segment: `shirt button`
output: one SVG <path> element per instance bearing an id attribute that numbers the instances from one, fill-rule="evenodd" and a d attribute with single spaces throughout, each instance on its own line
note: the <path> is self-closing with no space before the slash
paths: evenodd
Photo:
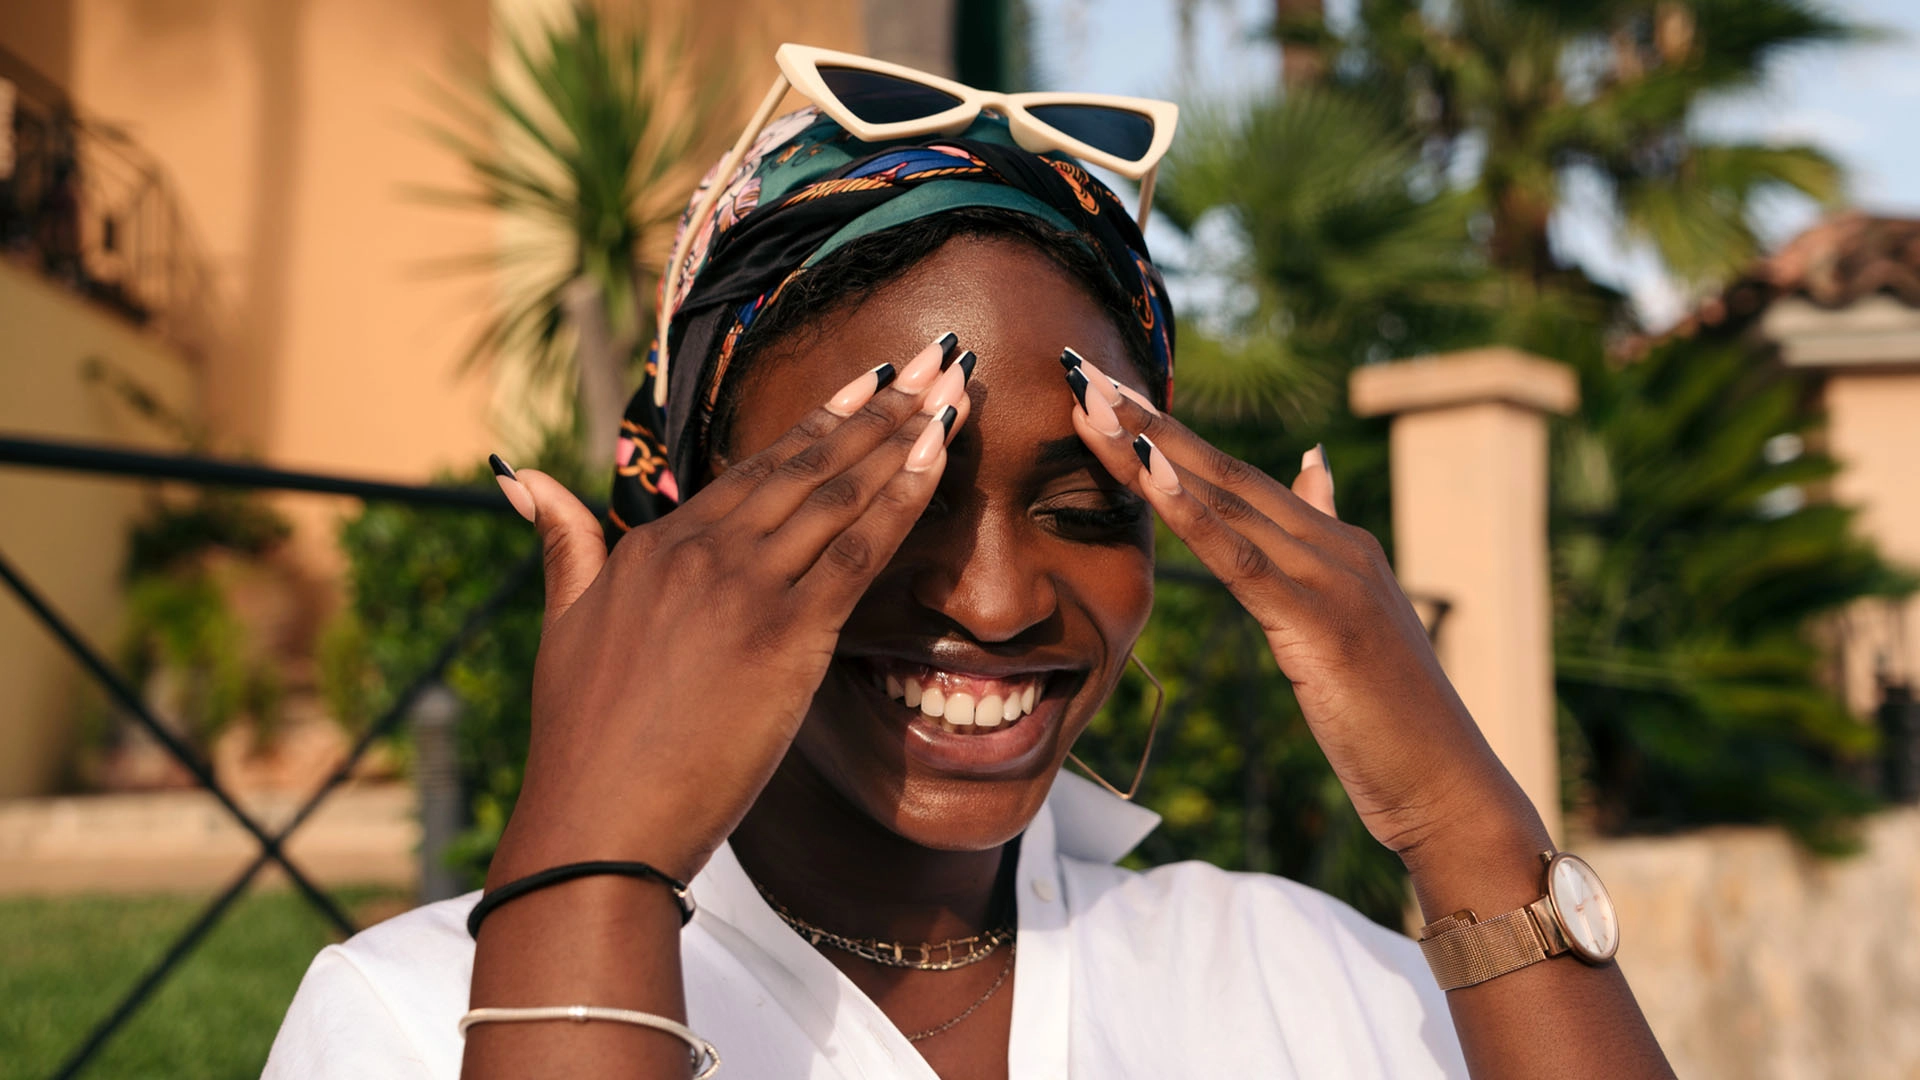
<path id="1" fill-rule="evenodd" d="M 1051 882 L 1043 878 L 1034 878 L 1031 883 L 1034 893 L 1042 902 L 1052 903 L 1055 898 L 1055 891 Z"/>

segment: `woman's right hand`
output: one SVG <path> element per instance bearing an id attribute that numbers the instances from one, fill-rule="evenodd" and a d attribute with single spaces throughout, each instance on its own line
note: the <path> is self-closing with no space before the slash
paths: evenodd
<path id="1" fill-rule="evenodd" d="M 639 859 L 683 880 L 691 879 L 744 816 L 789 747 L 827 670 L 844 620 L 924 511 L 946 466 L 946 444 L 968 409 L 964 385 L 972 362 L 940 366 L 952 350 L 950 334 L 921 352 L 890 382 L 887 367 L 863 375 L 768 448 L 732 466 L 672 513 L 626 534 L 608 554 L 599 520 L 555 479 L 528 469 L 502 484 L 533 521 L 545 550 L 546 612 L 534 681 L 531 744 L 522 793 L 492 864 L 489 887 L 552 865 L 592 859 Z"/>

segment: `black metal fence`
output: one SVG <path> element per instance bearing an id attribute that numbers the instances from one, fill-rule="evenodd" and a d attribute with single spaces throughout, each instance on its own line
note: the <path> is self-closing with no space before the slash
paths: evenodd
<path id="1" fill-rule="evenodd" d="M 221 784 L 208 763 L 155 714 L 139 693 L 4 553 L 0 551 L 0 579 L 120 709 L 159 743 L 256 843 L 259 853 L 213 900 L 79 1044 L 54 1074 L 61 1079 L 77 1076 L 223 916 L 263 868 L 276 864 L 303 896 L 342 935 L 356 932 L 354 921 L 286 854 L 287 841 L 346 780 L 371 746 L 412 717 L 443 746 L 449 742 L 457 708 L 440 682 L 445 669 L 513 594 L 538 571 L 538 550 L 530 546 L 528 554 L 512 566 L 487 598 L 466 614 L 462 623 L 348 751 L 347 755 L 281 828 L 270 830 L 249 814 Z M 307 492 L 469 512 L 513 513 L 497 494 L 486 490 L 413 486 L 259 466 L 186 455 L 160 454 L 32 439 L 0 438 L 0 464 L 118 477 L 259 490 Z M 422 769 L 426 837 L 423 874 L 428 895 L 448 895 L 452 883 L 434 855 L 457 825 L 458 787 L 447 753 L 423 754 L 432 767 Z"/>

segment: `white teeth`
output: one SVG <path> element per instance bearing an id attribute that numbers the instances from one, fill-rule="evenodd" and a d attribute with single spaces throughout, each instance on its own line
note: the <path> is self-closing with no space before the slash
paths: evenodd
<path id="1" fill-rule="evenodd" d="M 975 700 L 970 694 L 956 693 L 947 698 L 944 715 L 947 721 L 957 726 L 968 727 L 973 726 L 975 719 Z"/>
<path id="2" fill-rule="evenodd" d="M 976 725 L 985 728 L 997 727 L 1006 719 L 1003 699 L 997 695 L 988 695 L 981 698 L 975 710 L 974 717 Z"/>
<path id="3" fill-rule="evenodd" d="M 1016 721 L 1033 711 L 1038 696 L 1039 681 L 1031 678 L 1018 688 L 1003 693 L 990 693 L 977 698 L 969 692 L 949 692 L 937 685 L 938 673 L 924 678 L 913 675 L 887 674 L 881 679 L 888 697 L 921 711 L 926 717 L 942 721 L 941 727 L 949 732 L 968 733 L 979 730 L 991 730 Z"/>

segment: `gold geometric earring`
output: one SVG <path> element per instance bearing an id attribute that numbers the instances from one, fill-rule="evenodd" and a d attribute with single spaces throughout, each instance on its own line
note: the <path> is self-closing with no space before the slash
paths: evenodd
<path id="1" fill-rule="evenodd" d="M 1129 659 L 1154 687 L 1156 698 L 1152 712 L 1146 744 L 1131 783 L 1124 792 L 1100 776 L 1076 755 L 1070 752 L 1067 758 L 1090 778 L 1111 793 L 1123 800 L 1131 801 L 1137 792 L 1146 771 L 1165 700 L 1164 687 L 1151 670 L 1130 650 Z"/>

